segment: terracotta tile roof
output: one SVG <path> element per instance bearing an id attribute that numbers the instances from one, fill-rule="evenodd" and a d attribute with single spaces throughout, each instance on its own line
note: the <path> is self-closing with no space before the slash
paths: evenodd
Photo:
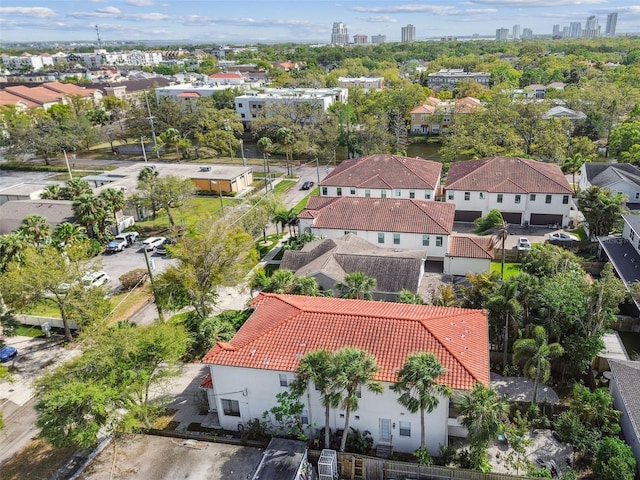
<path id="1" fill-rule="evenodd" d="M 20 103 L 24 104 L 26 107 L 31 108 L 39 106 L 40 104 L 19 96 L 13 94 L 5 90 L 0 90 L 0 105 L 16 105 Z"/>
<path id="2" fill-rule="evenodd" d="M 489 355 L 487 317 L 484 311 L 467 309 L 306 296 L 267 294 L 260 294 L 252 303 L 256 310 L 228 344 L 217 343 L 203 358 L 203 362 L 217 365 L 293 372 L 302 356 L 310 351 L 322 348 L 332 351 L 348 346 L 364 349 L 376 357 L 379 368 L 375 378 L 379 381 L 392 382 L 397 379 L 396 372 L 401 368 L 409 354 L 423 351 L 433 353 L 448 371 L 441 381 L 454 389 L 469 390 L 478 382 L 489 385 Z"/>
<path id="3" fill-rule="evenodd" d="M 200 388 L 207 389 L 212 389 L 213 387 L 212 374 L 208 373 L 200 385 Z"/>
<path id="4" fill-rule="evenodd" d="M 57 82 L 49 82 L 42 84 L 42 88 L 43 87 L 53 91 L 57 93 L 61 93 L 67 95 L 78 95 L 84 97 L 94 96 L 93 95 L 98 89 L 91 89 L 83 87 L 73 84 L 68 84 Z"/>
<path id="5" fill-rule="evenodd" d="M 413 158 L 386 154 L 377 154 L 344 161 L 319 184 L 325 186 L 336 186 L 369 188 L 400 188 L 433 189 L 438 185 L 442 168 L 442 164 L 417 157 Z"/>
<path id="6" fill-rule="evenodd" d="M 242 79 L 243 75 L 239 72 L 225 72 L 221 73 L 216 73 L 209 75 L 209 78 L 214 79 Z"/>
<path id="7" fill-rule="evenodd" d="M 494 257 L 493 239 L 491 237 L 475 236 L 456 236 L 458 235 L 449 237 L 448 250 L 446 256 L 451 257 L 457 257 L 483 259 L 493 259 Z"/>
<path id="8" fill-rule="evenodd" d="M 182 92 L 175 97 L 180 98 L 195 98 L 200 97 L 200 94 L 197 92 Z"/>
<path id="9" fill-rule="evenodd" d="M 41 86 L 37 87 L 29 87 L 21 85 L 21 86 L 6 87 L 5 90 L 6 91 L 20 97 L 31 101 L 39 105 L 42 105 L 48 103 L 55 103 L 61 101 L 64 95 Z"/>
<path id="10" fill-rule="evenodd" d="M 343 197 L 321 197 L 315 196 L 309 198 L 306 208 L 300 213 L 299 218 L 314 218 L 313 227 L 333 229 L 407 233 L 448 235 L 452 232 L 455 209 L 455 204 L 449 203 L 410 199 Z"/>
<path id="11" fill-rule="evenodd" d="M 452 163 L 449 169 L 445 189 L 450 190 L 479 191 L 502 193 L 533 193 L 556 194 L 572 194 L 572 189 L 558 165 L 515 157 L 491 157 L 467 161 Z"/>
<path id="12" fill-rule="evenodd" d="M 427 104 L 423 104 L 423 105 L 416 106 L 415 108 L 411 110 L 410 114 L 432 114 L 436 111 L 436 107 Z"/>
<path id="13" fill-rule="evenodd" d="M 483 105 L 479 99 L 472 97 L 463 97 L 455 101 L 454 111 L 457 113 L 468 113 L 473 111 L 481 107 Z"/>

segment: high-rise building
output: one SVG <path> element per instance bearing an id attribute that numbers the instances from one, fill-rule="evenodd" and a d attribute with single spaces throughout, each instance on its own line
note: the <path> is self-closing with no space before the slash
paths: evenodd
<path id="1" fill-rule="evenodd" d="M 521 35 L 521 26 L 518 24 L 512 26 L 512 37 L 515 41 L 515 39 L 519 39 Z"/>
<path id="2" fill-rule="evenodd" d="M 553 27 L 552 36 L 555 38 L 559 38 L 561 35 L 560 25 L 558 24 L 554 24 Z"/>
<path id="3" fill-rule="evenodd" d="M 564 26 L 562 30 L 562 37 L 565 38 L 569 36 L 569 27 L 565 26 Z"/>
<path id="4" fill-rule="evenodd" d="M 613 12 L 615 13 L 610 13 L 607 17 L 605 35 L 610 36 L 614 36 L 615 34 L 617 22 L 618 12 Z"/>
<path id="5" fill-rule="evenodd" d="M 364 44 L 367 44 L 368 40 L 368 36 L 363 34 L 357 34 L 353 36 L 354 44 L 358 44 L 360 45 Z"/>
<path id="6" fill-rule="evenodd" d="M 571 22 L 569 26 L 569 37 L 581 37 L 582 35 L 582 26 L 581 22 Z"/>
<path id="7" fill-rule="evenodd" d="M 509 33 L 509 29 L 505 28 L 498 28 L 500 29 L 496 29 L 496 40 L 507 40 L 508 38 Z"/>
<path id="8" fill-rule="evenodd" d="M 406 27 L 402 27 L 401 30 L 401 41 L 404 43 L 411 43 L 415 41 L 415 28 L 412 24 L 408 24 Z"/>
<path id="9" fill-rule="evenodd" d="M 598 25 L 598 21 L 595 16 L 591 16 L 587 18 L 587 19 L 583 33 L 583 36 L 586 37 L 592 38 L 600 36 L 600 28 Z"/>
<path id="10" fill-rule="evenodd" d="M 335 45 L 345 45 L 349 43 L 349 38 L 346 24 L 339 22 L 334 22 L 333 25 L 331 40 L 331 43 Z"/>
<path id="11" fill-rule="evenodd" d="M 385 43 L 386 41 L 386 35 L 380 34 L 378 35 L 373 35 L 371 38 L 371 42 L 374 44 L 378 44 Z"/>
<path id="12" fill-rule="evenodd" d="M 529 28 L 524 28 L 522 32 L 522 39 L 532 39 L 533 37 L 533 30 Z"/>

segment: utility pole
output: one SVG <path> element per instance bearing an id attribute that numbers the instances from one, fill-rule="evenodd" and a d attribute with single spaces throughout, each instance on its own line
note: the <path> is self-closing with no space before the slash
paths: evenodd
<path id="1" fill-rule="evenodd" d="M 164 316 L 160 305 L 155 286 L 154 279 L 152 271 L 152 266 L 149 259 L 147 250 L 143 245 L 143 250 L 146 264 L 148 271 L 149 276 L 152 290 L 158 314 L 159 320 L 164 323 Z"/>
<path id="2" fill-rule="evenodd" d="M 147 118 L 149 121 L 151 129 L 153 143 L 156 154 L 157 159 L 161 158 L 160 157 L 158 149 L 155 128 L 154 118 L 151 113 L 150 106 L 147 93 L 147 90 L 145 90 L 145 99 L 148 112 L 148 116 Z"/>
<path id="3" fill-rule="evenodd" d="M 69 177 L 69 180 L 72 180 L 73 178 L 72 172 L 70 167 L 66 151 L 66 149 L 63 149 L 63 152 L 67 168 Z"/>
<path id="4" fill-rule="evenodd" d="M 144 162 L 147 163 L 147 158 L 145 146 L 144 142 L 145 136 L 141 136 L 140 138 Z"/>
<path id="5" fill-rule="evenodd" d="M 316 155 L 315 161 L 316 165 L 317 179 L 317 184 L 319 187 L 320 182 L 319 167 L 319 160 L 317 156 Z"/>
<path id="6" fill-rule="evenodd" d="M 231 128 L 229 124 L 229 120 L 225 118 L 224 122 L 225 126 L 225 130 L 227 131 L 229 147 L 229 160 L 232 161 L 232 153 L 231 134 Z"/>

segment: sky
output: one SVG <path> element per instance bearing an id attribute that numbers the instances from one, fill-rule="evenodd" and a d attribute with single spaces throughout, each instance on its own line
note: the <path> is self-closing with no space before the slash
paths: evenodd
<path id="1" fill-rule="evenodd" d="M 351 41 L 354 34 L 374 35 L 385 34 L 388 42 L 400 41 L 401 27 L 412 23 L 416 28 L 416 40 L 445 36 L 470 36 L 474 34 L 494 36 L 497 28 L 511 28 L 516 24 L 532 29 L 534 34 L 551 34 L 553 25 L 567 26 L 574 21 L 585 23 L 588 16 L 595 15 L 604 34 L 607 13 L 618 12 L 617 34 L 640 32 L 640 2 L 636 0 L 406 0 L 224 0 L 0 0 L 0 43 L 51 41 L 97 41 L 95 24 L 98 28 L 102 42 L 125 41 L 183 42 L 226 44 L 272 43 L 281 42 L 312 43 L 330 43 L 333 22 L 345 22 Z"/>

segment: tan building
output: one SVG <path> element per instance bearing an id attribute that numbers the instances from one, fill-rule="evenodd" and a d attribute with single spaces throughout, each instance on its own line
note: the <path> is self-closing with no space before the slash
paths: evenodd
<path id="1" fill-rule="evenodd" d="M 443 101 L 431 96 L 425 103 L 414 108 L 411 112 L 411 122 L 410 133 L 417 134 L 428 134 L 436 135 L 445 132 L 452 124 L 456 115 L 469 113 L 482 106 L 481 101 L 473 97 L 466 97 L 450 101 Z"/>

